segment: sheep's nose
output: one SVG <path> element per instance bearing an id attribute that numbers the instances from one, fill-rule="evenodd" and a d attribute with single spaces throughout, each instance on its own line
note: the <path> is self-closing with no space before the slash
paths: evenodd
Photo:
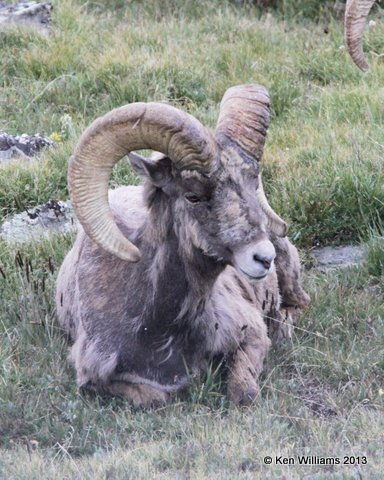
<path id="1" fill-rule="evenodd" d="M 270 269 L 272 263 L 275 257 L 275 255 L 262 256 L 257 254 L 254 254 L 253 256 L 253 260 L 256 262 L 260 262 L 266 270 Z"/>
<path id="2" fill-rule="evenodd" d="M 252 279 L 263 279 L 273 268 L 273 264 L 276 254 L 275 248 L 274 247 L 270 240 L 266 239 L 246 245 L 234 252 L 234 266 L 243 273 Z"/>

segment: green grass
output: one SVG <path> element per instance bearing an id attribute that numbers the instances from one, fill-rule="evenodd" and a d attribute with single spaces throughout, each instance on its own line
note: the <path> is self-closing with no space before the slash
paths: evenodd
<path id="1" fill-rule="evenodd" d="M 148 4 L 116 2 L 103 8 L 100 3 L 86 3 L 67 0 L 54 5 L 54 34 L 47 37 L 27 30 L 10 29 L 0 32 L 0 40 L 3 46 L 0 61 L 0 127 L 11 133 L 63 133 L 64 143 L 55 151 L 44 155 L 45 161 L 30 168 L 9 166 L 0 170 L 0 213 L 7 215 L 44 200 L 48 196 L 66 198 L 66 161 L 84 127 L 96 117 L 117 106 L 136 101 L 165 101 L 188 111 L 210 127 L 215 126 L 220 99 L 228 86 L 248 82 L 259 82 L 268 88 L 271 95 L 273 116 L 265 153 L 264 169 L 272 204 L 291 225 L 291 234 L 300 245 L 367 239 L 384 214 L 383 172 L 382 168 L 383 130 L 382 58 L 368 54 L 372 69 L 364 78 L 345 53 L 341 25 L 333 19 L 327 20 L 328 34 L 324 33 L 324 24 L 300 23 L 261 15 L 259 10 L 224 2 L 219 9 L 217 2 L 170 2 Z M 375 52 L 384 50 L 384 23 L 379 21 L 367 36 L 367 48 Z M 115 183 L 121 183 L 132 177 L 126 168 L 115 171 Z M 295 2 L 296 14 L 304 13 L 300 2 Z M 288 3 L 278 11 L 288 19 L 294 16 L 283 13 Z M 201 10 L 204 6 L 208 9 L 205 16 Z"/>
<path id="2" fill-rule="evenodd" d="M 76 390 L 73 371 L 66 362 L 66 341 L 55 320 L 53 303 L 55 274 L 72 239 L 68 237 L 55 237 L 50 241 L 21 247 L 19 251 L 0 242 L 0 261 L 5 278 L 0 279 L 0 292 L 3 304 L 0 316 L 0 432 L 1 444 L 0 479 L 3 471 L 5 478 L 39 478 L 43 471 L 49 473 L 48 478 L 105 478 L 110 470 L 117 478 L 144 478 L 172 478 L 176 476 L 196 478 L 254 478 L 255 472 L 294 475 L 287 478 L 298 478 L 302 470 L 262 466 L 262 456 L 307 454 L 328 456 L 367 455 L 370 463 L 361 470 L 370 478 L 376 478 L 383 467 L 381 449 L 383 437 L 384 311 L 384 284 L 382 274 L 376 270 L 371 274 L 372 263 L 345 272 L 328 274 L 306 273 L 306 285 L 314 304 L 301 320 L 292 341 L 274 349 L 268 359 L 261 383 L 262 396 L 253 408 L 242 410 L 227 404 L 220 380 L 213 370 L 204 381 L 192 385 L 187 400 L 165 408 L 146 411 L 132 409 L 126 402 L 81 395 Z M 383 244 L 371 248 L 379 262 L 384 263 Z M 305 472 L 319 475 L 312 478 L 328 478 L 322 469 L 305 467 Z M 356 469 L 344 466 L 340 471 L 352 474 Z"/>
<path id="3" fill-rule="evenodd" d="M 383 245 L 384 191 L 383 151 L 384 147 L 383 62 L 377 52 L 384 52 L 384 25 L 378 14 L 377 25 L 367 33 L 365 44 L 372 70 L 362 76 L 344 52 L 342 25 L 335 20 L 327 2 L 308 1 L 260 2 L 251 2 L 187 1 L 171 0 L 92 2 L 66 0 L 54 2 L 54 34 L 44 37 L 30 30 L 8 29 L 0 32 L 0 127 L 10 133 L 60 133 L 62 142 L 29 165 L 22 162 L 0 167 L 0 218 L 53 199 L 67 199 L 66 164 L 81 132 L 94 118 L 115 107 L 134 101 L 165 101 L 191 113 L 214 129 L 221 97 L 228 86 L 254 81 L 266 85 L 272 97 L 272 120 L 264 155 L 264 183 L 272 205 L 290 224 L 290 235 L 303 249 L 318 244 L 367 242 L 367 260 L 361 267 L 322 275 L 311 269 L 305 273 L 305 285 L 312 298 L 312 306 L 302 317 L 292 340 L 271 351 L 262 378 L 262 394 L 254 408 L 241 410 L 227 403 L 219 375 L 212 367 L 204 381 L 192 385 L 187 399 L 162 409 L 134 410 L 124 400 L 85 396 L 76 391 L 74 372 L 66 361 L 67 343 L 55 319 L 54 286 L 57 271 L 74 238 L 69 235 L 23 246 L 0 244 L 0 479 L 48 479 L 250 478 L 382 478 L 384 374 L 384 249 Z M 332 456 L 367 455 L 368 465 L 332 467 L 263 466 L 263 456 L 301 454 Z M 124 161 L 113 171 L 112 186 L 138 181 Z M 271 15 L 263 15 L 259 5 L 269 3 Z"/>

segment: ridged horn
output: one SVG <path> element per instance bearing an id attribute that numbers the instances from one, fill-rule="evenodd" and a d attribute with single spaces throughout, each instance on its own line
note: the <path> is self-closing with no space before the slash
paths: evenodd
<path id="1" fill-rule="evenodd" d="M 364 54 L 362 44 L 362 40 L 367 17 L 375 1 L 376 0 L 347 0 L 345 15 L 345 38 L 348 51 L 355 64 L 363 71 L 367 71 L 369 67 Z"/>
<path id="2" fill-rule="evenodd" d="M 256 198 L 258 199 L 260 206 L 266 215 L 268 219 L 268 225 L 272 232 L 274 232 L 277 236 L 282 237 L 287 236 L 288 227 L 285 221 L 279 217 L 269 204 L 265 194 L 260 173 L 259 178 L 259 186 L 256 192 Z"/>
<path id="3" fill-rule="evenodd" d="M 190 115 L 168 105 L 157 103 L 134 103 L 111 111 L 93 122 L 85 131 L 81 137 L 69 164 L 68 180 L 72 203 L 80 222 L 88 236 L 102 248 L 124 260 L 134 262 L 140 260 L 140 252 L 121 232 L 114 221 L 108 202 L 108 184 L 113 167 L 119 160 L 132 151 L 143 149 L 150 149 L 161 152 L 170 157 L 178 169 L 196 169 L 209 173 L 215 165 L 217 158 L 215 141 L 211 133 L 196 119 Z"/>
<path id="4" fill-rule="evenodd" d="M 257 85 L 249 84 L 229 88 L 224 95 L 220 105 L 220 112 L 215 134 L 216 139 L 222 147 L 229 146 L 235 146 L 245 158 L 250 157 L 250 160 L 260 161 L 262 156 L 265 139 L 270 119 L 269 107 L 270 103 L 268 92 L 264 87 Z"/>
<path id="5" fill-rule="evenodd" d="M 244 160 L 249 162 L 260 161 L 262 157 L 264 145 L 270 119 L 269 109 L 270 105 L 269 95 L 267 91 L 264 87 L 257 85 L 243 85 L 232 87 L 226 91 L 221 103 L 218 123 L 215 134 L 218 143 L 224 148 L 227 146 L 236 148 Z M 255 194 L 258 199 L 261 207 L 268 218 L 269 225 L 272 231 L 279 236 L 285 236 L 287 231 L 287 225 L 273 210 L 269 204 L 265 195 L 260 174 L 259 179 L 259 187 Z"/>

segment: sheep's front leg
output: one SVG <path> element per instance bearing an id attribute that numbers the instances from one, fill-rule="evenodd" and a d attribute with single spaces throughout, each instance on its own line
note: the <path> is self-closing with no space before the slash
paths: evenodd
<path id="1" fill-rule="evenodd" d="M 273 345 L 280 344 L 283 340 L 292 338 L 293 329 L 296 324 L 295 317 L 295 308 L 283 308 L 278 311 L 274 310 L 270 311 L 264 318 L 267 325 L 268 331 L 268 335 L 271 340 Z"/>
<path id="2" fill-rule="evenodd" d="M 270 346 L 270 341 L 267 335 L 266 326 L 260 318 L 258 328 L 246 327 L 247 332 L 244 340 L 234 354 L 228 366 L 229 370 L 227 384 L 227 395 L 230 400 L 237 404 L 248 405 L 252 403 L 258 395 L 260 390 L 258 382 L 258 379 L 263 367 L 264 360 Z"/>
<path id="3" fill-rule="evenodd" d="M 115 381 L 108 386 L 108 393 L 112 395 L 117 395 L 125 397 L 136 407 L 147 407 L 164 405 L 170 401 L 170 397 L 169 393 L 157 389 L 149 385 L 141 384 L 130 384 L 125 382 Z"/>

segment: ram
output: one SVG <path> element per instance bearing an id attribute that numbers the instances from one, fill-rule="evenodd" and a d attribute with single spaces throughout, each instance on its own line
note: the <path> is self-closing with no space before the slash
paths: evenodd
<path id="1" fill-rule="evenodd" d="M 184 391 L 190 378 L 200 376 L 207 358 L 221 358 L 227 368 L 227 396 L 236 403 L 251 403 L 259 392 L 258 377 L 271 342 L 268 336 L 275 338 L 285 332 L 298 310 L 308 304 L 309 298 L 300 285 L 300 266 L 297 252 L 286 237 L 286 225 L 269 206 L 262 187 L 259 164 L 269 123 L 269 98 L 266 90 L 257 84 L 231 87 L 223 96 L 216 132 L 206 129 L 197 119 L 171 106 L 157 103 L 136 103 L 116 109 L 95 121 L 83 134 L 69 164 L 69 184 L 72 200 L 82 227 L 60 270 L 57 285 L 57 308 L 59 321 L 72 339 L 71 358 L 76 368 L 78 385 L 106 394 L 127 396 L 134 405 L 148 405 L 167 402 Z M 145 179 L 143 186 L 126 186 L 108 192 L 108 183 L 113 166 L 127 154 L 134 170 Z M 133 151 L 148 149 L 160 152 L 155 158 L 144 158 Z"/>

